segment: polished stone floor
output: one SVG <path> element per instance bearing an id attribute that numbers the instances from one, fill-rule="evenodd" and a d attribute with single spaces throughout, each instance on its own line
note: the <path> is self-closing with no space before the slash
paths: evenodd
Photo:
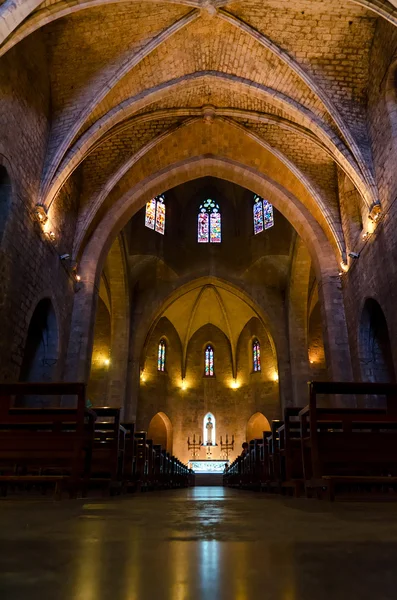
<path id="1" fill-rule="evenodd" d="M 327 504 L 315 500 L 267 498 L 259 494 L 230 490 L 219 487 L 195 488 L 89 501 L 11 500 L 0 501 L 0 600 L 7 600 L 342 600 L 395 600 L 397 596 L 397 504 Z"/>

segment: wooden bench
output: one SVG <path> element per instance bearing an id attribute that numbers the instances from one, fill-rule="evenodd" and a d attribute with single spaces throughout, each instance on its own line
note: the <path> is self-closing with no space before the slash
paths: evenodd
<path id="1" fill-rule="evenodd" d="M 90 486 L 99 485 L 104 486 L 110 493 L 121 492 L 123 479 L 126 430 L 121 424 L 120 419 L 121 409 L 112 407 L 94 407 L 93 410 L 96 415 L 94 440 L 92 458 Z"/>
<path id="2" fill-rule="evenodd" d="M 281 491 L 287 493 L 291 492 L 293 496 L 300 496 L 304 490 L 304 478 L 302 457 L 301 444 L 301 429 L 299 415 L 303 407 L 289 407 L 284 410 L 284 421 L 282 425 L 277 428 L 277 433 L 276 442 L 278 446 L 278 450 L 281 485 Z"/>
<path id="3" fill-rule="evenodd" d="M 3 496 L 10 485 L 18 486 L 55 484 L 56 496 L 60 498 L 63 489 L 67 488 L 71 496 L 75 496 L 79 488 L 83 490 L 90 476 L 90 463 L 93 445 L 95 415 L 85 407 L 85 385 L 80 383 L 18 383 L 14 384 L 0 384 L 0 485 Z M 61 407 L 45 408 L 13 407 L 14 397 L 27 397 L 25 396 L 47 397 L 77 396 L 76 408 L 65 408 Z"/>
<path id="4" fill-rule="evenodd" d="M 302 447 L 302 455 L 305 484 L 308 495 L 313 492 L 319 497 L 325 497 L 333 501 L 338 493 L 344 492 L 347 497 L 354 495 L 372 497 L 375 489 L 391 492 L 396 491 L 397 465 L 397 417 L 395 400 L 397 396 L 397 385 L 383 384 L 312 382 L 310 386 L 310 404 L 300 411 Z M 380 395 L 387 397 L 387 408 L 326 408 L 318 406 L 317 399 L 319 394 L 353 396 L 363 395 L 370 396 Z"/>

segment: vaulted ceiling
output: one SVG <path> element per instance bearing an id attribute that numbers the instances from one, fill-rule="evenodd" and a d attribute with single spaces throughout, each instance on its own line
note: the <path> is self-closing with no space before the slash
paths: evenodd
<path id="1" fill-rule="evenodd" d="M 263 174 L 301 204 L 321 227 L 339 259 L 346 259 L 346 246 L 341 223 L 337 190 L 338 172 L 344 172 L 359 192 L 364 209 L 368 214 L 378 202 L 366 118 L 371 48 L 379 18 L 397 25 L 397 4 L 381 0 L 150 0 L 139 2 L 132 0 L 0 0 L 0 56 L 11 51 L 29 35 L 42 35 L 48 50 L 48 71 L 51 87 L 52 120 L 39 200 L 50 210 L 70 176 L 80 178 L 82 189 L 74 252 L 78 257 L 86 241 L 107 213 L 122 209 L 155 173 L 164 173 L 195 158 L 215 157 L 227 165 L 241 165 L 248 171 Z M 143 193 L 139 206 L 147 199 Z"/>

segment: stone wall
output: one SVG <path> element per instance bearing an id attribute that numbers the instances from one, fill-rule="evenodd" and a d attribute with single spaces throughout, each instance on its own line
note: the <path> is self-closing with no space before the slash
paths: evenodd
<path id="1" fill-rule="evenodd" d="M 216 437 L 218 445 L 220 436 L 225 440 L 225 435 L 235 436 L 235 449 L 233 456 L 240 452 L 241 445 L 245 440 L 248 421 L 255 413 L 260 412 L 270 420 L 280 416 L 280 407 L 278 385 L 273 376 L 277 364 L 265 332 L 259 321 L 254 319 L 248 323 L 241 335 L 239 343 L 237 379 L 238 389 L 231 388 L 233 380 L 231 346 L 225 334 L 216 327 L 210 324 L 204 326 L 193 335 L 188 345 L 185 383 L 186 389 L 182 388 L 181 368 L 182 362 L 181 344 L 176 330 L 167 319 L 162 318 L 152 333 L 147 348 L 139 393 L 137 423 L 138 429 L 148 429 L 151 419 L 159 412 L 165 413 L 171 422 L 173 435 L 173 451 L 184 461 L 188 460 L 187 438 L 203 436 L 203 418 L 209 411 L 214 415 L 216 422 Z M 255 336 L 261 342 L 263 367 L 261 373 L 253 373 L 251 341 Z M 214 354 L 215 378 L 206 377 L 204 373 L 204 349 L 209 342 L 213 345 Z M 158 344 L 161 339 L 165 339 L 167 344 L 166 369 L 164 373 L 157 371 L 157 356 Z M 212 458 L 220 459 L 220 446 L 213 449 Z M 205 448 L 200 452 L 200 458 L 205 459 Z"/>
<path id="2" fill-rule="evenodd" d="M 58 323 L 60 344 L 58 350 L 58 378 L 62 375 L 74 293 L 72 280 L 59 258 L 59 254 L 70 250 L 74 232 L 75 191 L 72 182 L 65 187 L 58 201 L 57 213 L 51 216 L 47 225 L 56 232 L 56 243 L 51 243 L 33 219 L 33 209 L 39 198 L 41 172 L 43 167 L 50 125 L 50 92 L 46 49 L 40 32 L 28 38 L 0 60 L 0 163 L 7 171 L 11 186 L 11 194 L 8 194 L 9 210 L 0 212 L 3 221 L 0 228 L 3 232 L 0 249 L 0 380 L 18 380 L 24 353 L 25 342 L 31 317 L 39 301 L 44 297 L 51 298 Z"/>

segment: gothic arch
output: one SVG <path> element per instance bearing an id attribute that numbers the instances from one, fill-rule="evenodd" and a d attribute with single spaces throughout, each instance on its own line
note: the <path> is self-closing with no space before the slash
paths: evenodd
<path id="1" fill-rule="evenodd" d="M 37 304 L 31 317 L 25 344 L 24 354 L 20 372 L 20 381 L 43 382 L 55 381 L 59 373 L 59 367 L 58 363 L 59 355 L 59 337 L 58 322 L 52 301 L 49 297 L 44 297 Z"/>
<path id="2" fill-rule="evenodd" d="M 157 412 L 151 420 L 149 424 L 148 431 L 148 439 L 152 440 L 154 444 L 159 444 L 171 454 L 172 454 L 173 442 L 173 429 L 172 424 L 168 416 L 163 412 Z"/>
<path id="3" fill-rule="evenodd" d="M 367 298 L 364 304 L 359 325 L 359 352 L 362 381 L 375 382 L 390 382 L 394 383 L 396 379 L 392 351 L 387 322 L 382 309 L 378 302 L 372 298 Z"/>
<path id="4" fill-rule="evenodd" d="M 257 412 L 251 416 L 247 424 L 246 433 L 246 441 L 249 442 L 254 439 L 263 439 L 263 431 L 270 431 L 270 424 L 268 420 L 261 412 Z"/>

